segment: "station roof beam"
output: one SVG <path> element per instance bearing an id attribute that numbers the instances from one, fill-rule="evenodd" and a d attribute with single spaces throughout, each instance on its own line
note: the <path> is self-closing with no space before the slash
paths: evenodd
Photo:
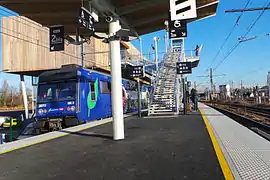
<path id="1" fill-rule="evenodd" d="M 123 28 L 127 28 L 134 32 L 130 35 L 141 35 L 164 29 L 164 21 L 168 19 L 169 15 L 169 0 L 132 0 L 128 1 L 124 0 L 92 0 L 92 7 L 99 11 L 100 18 L 100 22 L 96 24 L 96 31 L 101 32 L 108 32 L 108 25 L 104 19 L 104 16 L 109 15 L 117 16 L 119 17 Z M 18 14 L 29 18 L 45 26 L 60 24 L 64 25 L 66 33 L 71 35 L 76 34 L 76 30 L 78 14 L 78 10 L 81 6 L 81 1 L 77 0 L 6 0 L 0 1 L 0 5 L 18 13 Z M 215 15 L 219 0 L 197 0 L 197 10 L 198 18 L 189 20 L 190 22 L 209 17 Z"/>

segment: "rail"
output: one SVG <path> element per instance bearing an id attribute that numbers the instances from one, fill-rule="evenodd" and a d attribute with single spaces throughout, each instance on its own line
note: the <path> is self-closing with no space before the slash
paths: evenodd
<path id="1" fill-rule="evenodd" d="M 259 122 L 250 118 L 243 116 L 231 111 L 221 108 L 218 107 L 213 105 L 208 105 L 215 109 L 228 116 L 237 122 L 248 128 L 256 133 L 269 141 L 270 141 L 270 125 L 268 125 L 264 123 Z"/>

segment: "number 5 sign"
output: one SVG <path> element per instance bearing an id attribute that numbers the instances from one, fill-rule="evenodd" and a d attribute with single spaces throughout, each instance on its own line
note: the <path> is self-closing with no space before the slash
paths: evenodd
<path id="1" fill-rule="evenodd" d="M 177 21 L 174 21 L 174 27 L 177 28 L 181 28 L 181 22 L 179 20 L 175 20 Z"/>

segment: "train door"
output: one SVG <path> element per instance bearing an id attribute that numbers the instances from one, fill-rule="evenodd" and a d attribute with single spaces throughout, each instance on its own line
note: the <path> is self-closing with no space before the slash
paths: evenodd
<path id="1" fill-rule="evenodd" d="M 95 112 L 93 109 L 96 107 L 98 98 L 98 80 L 97 80 L 94 82 L 90 81 L 88 84 L 89 92 L 87 98 L 87 106 L 88 110 L 87 111 L 87 116 L 91 119 L 89 120 L 94 120 L 99 118 L 98 115 L 98 109 L 95 109 Z"/>
<path id="2" fill-rule="evenodd" d="M 106 81 L 100 81 L 100 97 L 102 102 L 101 107 L 102 107 L 101 111 L 102 111 L 104 117 L 108 117 L 111 116 L 112 112 L 111 105 L 111 83 Z"/>

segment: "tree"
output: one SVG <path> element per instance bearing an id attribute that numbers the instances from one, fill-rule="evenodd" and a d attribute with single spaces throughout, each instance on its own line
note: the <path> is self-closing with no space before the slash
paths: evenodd
<path id="1" fill-rule="evenodd" d="M 3 106 L 4 102 L 3 99 L 3 95 L 0 91 L 0 106 Z"/>
<path id="2" fill-rule="evenodd" d="M 6 106 L 8 102 L 9 94 L 8 90 L 9 92 L 9 85 L 6 79 L 3 83 L 1 90 L 3 98 L 3 105 Z"/>

